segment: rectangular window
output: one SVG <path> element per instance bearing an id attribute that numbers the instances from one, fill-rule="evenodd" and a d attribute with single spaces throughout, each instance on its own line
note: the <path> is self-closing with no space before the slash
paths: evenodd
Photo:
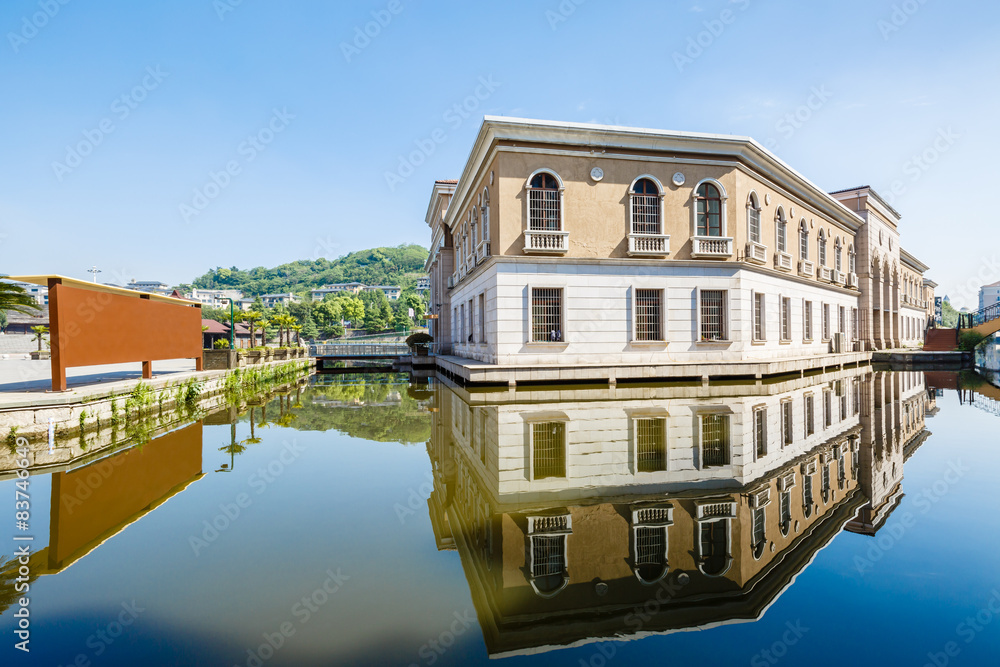
<path id="1" fill-rule="evenodd" d="M 853 408 L 855 416 L 859 415 L 861 411 L 861 385 L 859 380 L 855 378 L 853 389 L 853 401 L 854 403 Z"/>
<path id="2" fill-rule="evenodd" d="M 800 230 L 800 258 L 804 261 L 808 261 L 809 257 L 809 234 L 804 228 Z M 805 223 L 803 220 L 803 226 Z"/>
<path id="3" fill-rule="evenodd" d="M 786 446 L 793 444 L 794 440 L 793 429 L 793 404 L 790 400 L 782 402 L 782 423 L 783 441 Z"/>
<path id="4" fill-rule="evenodd" d="M 840 419 L 843 420 L 847 418 L 848 414 L 848 397 L 846 392 L 842 392 L 839 398 L 840 415 Z"/>
<path id="5" fill-rule="evenodd" d="M 702 416 L 702 425 L 701 423 L 703 467 L 722 466 L 729 464 L 729 444 L 730 438 L 729 415 L 710 414 Z"/>
<path id="6" fill-rule="evenodd" d="M 565 478 L 566 472 L 565 424 L 560 422 L 531 423 L 533 454 L 533 479 L 558 478 Z"/>
<path id="7" fill-rule="evenodd" d="M 756 458 L 761 458 L 765 456 L 767 452 L 767 412 L 766 408 L 759 408 L 754 411 L 754 441 Z"/>
<path id="8" fill-rule="evenodd" d="M 748 214 L 749 222 L 749 231 L 750 241 L 753 243 L 761 244 L 760 212 L 758 209 L 751 207 Z"/>
<path id="9" fill-rule="evenodd" d="M 838 333 L 846 334 L 846 311 L 845 307 L 841 306 L 838 311 Z"/>
<path id="10" fill-rule="evenodd" d="M 829 304 L 822 304 L 822 330 L 823 340 L 827 341 L 831 339 L 830 330 L 831 325 L 830 316 L 830 308 Z"/>
<path id="11" fill-rule="evenodd" d="M 563 290 L 559 288 L 533 288 L 531 309 L 532 317 L 532 333 L 531 338 L 532 342 L 559 342 L 563 341 L 562 324 L 562 302 Z"/>
<path id="12" fill-rule="evenodd" d="M 533 535 L 531 539 L 531 569 L 533 578 L 543 578 L 561 575 L 565 572 L 565 535 Z"/>
<path id="13" fill-rule="evenodd" d="M 478 320 L 479 342 L 486 343 L 485 308 L 486 303 L 485 298 L 485 293 L 481 293 L 478 298 Z"/>
<path id="14" fill-rule="evenodd" d="M 631 194 L 632 212 L 632 234 L 660 234 L 660 196 L 655 194 Z"/>
<path id="15" fill-rule="evenodd" d="M 529 193 L 529 230 L 534 231 L 558 231 L 561 225 L 560 204 L 561 192 L 557 189 L 548 189 L 530 188 Z"/>
<path id="16" fill-rule="evenodd" d="M 665 420 L 661 418 L 643 418 L 635 420 L 634 424 L 636 443 L 636 468 L 638 472 L 654 472 L 666 470 L 666 449 L 665 445 L 666 431 Z"/>
<path id="17" fill-rule="evenodd" d="M 458 330 L 459 336 L 458 343 L 464 343 L 466 340 L 465 330 L 466 322 L 466 308 L 464 303 L 460 305 L 459 312 L 460 317 Z"/>
<path id="18" fill-rule="evenodd" d="M 824 427 L 828 428 L 832 426 L 832 392 L 828 391 L 823 391 L 823 415 Z"/>
<path id="19" fill-rule="evenodd" d="M 853 340 L 859 340 L 859 330 L 858 309 L 854 308 L 852 311 L 852 334 Z"/>
<path id="20" fill-rule="evenodd" d="M 754 327 L 754 341 L 765 341 L 765 323 L 766 319 L 765 302 L 765 295 L 758 293 L 754 293 L 753 303 L 754 303 L 753 319 Z"/>
<path id="21" fill-rule="evenodd" d="M 784 296 L 781 300 L 781 341 L 791 341 L 791 299 Z"/>
<path id="22" fill-rule="evenodd" d="M 727 319 L 725 310 L 726 298 L 726 292 L 719 290 L 701 290 L 700 295 L 701 340 L 706 341 L 722 341 L 727 340 Z"/>
<path id="23" fill-rule="evenodd" d="M 468 322 L 467 343 L 473 343 L 475 339 L 475 333 L 474 326 L 475 318 L 474 303 L 473 299 L 468 299 Z"/>
<path id="24" fill-rule="evenodd" d="M 810 301 L 804 301 L 804 341 L 813 341 L 813 303 Z"/>
<path id="25" fill-rule="evenodd" d="M 635 294 L 635 335 L 637 341 L 659 341 L 663 340 L 662 316 L 663 312 L 663 290 L 657 289 L 636 289 Z"/>
<path id="26" fill-rule="evenodd" d="M 777 247 L 778 251 L 783 253 L 787 252 L 787 223 L 783 221 L 779 221 L 777 224 Z"/>
<path id="27" fill-rule="evenodd" d="M 812 436 L 815 432 L 815 405 L 814 396 L 810 394 L 805 397 L 805 433 L 807 437 Z"/>

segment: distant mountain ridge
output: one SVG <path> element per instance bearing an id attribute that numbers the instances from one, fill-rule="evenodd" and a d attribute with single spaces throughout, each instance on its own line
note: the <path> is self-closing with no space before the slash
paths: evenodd
<path id="1" fill-rule="evenodd" d="M 239 289 L 248 297 L 287 292 L 301 293 L 327 284 L 351 282 L 359 282 L 369 285 L 399 285 L 405 290 L 414 285 L 416 278 L 422 275 L 428 250 L 418 245 L 404 245 L 392 247 L 381 247 L 353 252 L 336 259 L 300 260 L 271 268 L 258 267 L 246 270 L 218 267 L 195 279 L 190 287 L 201 289 Z"/>

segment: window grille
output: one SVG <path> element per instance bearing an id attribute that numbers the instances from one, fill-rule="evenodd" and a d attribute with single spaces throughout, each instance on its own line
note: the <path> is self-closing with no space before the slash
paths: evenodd
<path id="1" fill-rule="evenodd" d="M 663 294 L 662 290 L 654 289 L 637 289 L 635 300 L 636 313 L 635 317 L 636 327 L 636 340 L 643 341 L 656 341 L 663 340 L 662 326 Z"/>
<path id="2" fill-rule="evenodd" d="M 814 402 L 814 395 L 807 395 L 805 398 L 805 432 L 807 437 L 813 435 L 815 432 L 815 426 L 814 419 L 815 415 Z"/>
<path id="3" fill-rule="evenodd" d="M 660 210 L 660 198 L 658 188 L 650 179 L 642 179 L 635 184 L 631 195 L 632 213 L 632 233 L 639 234 L 661 234 Z"/>
<path id="4" fill-rule="evenodd" d="M 728 415 L 709 414 L 702 417 L 702 435 L 703 467 L 729 465 L 729 443 L 730 439 Z"/>
<path id="5" fill-rule="evenodd" d="M 721 196 L 718 189 L 709 183 L 705 183 L 698 188 L 696 201 L 697 235 L 722 237 L 721 204 Z"/>
<path id="6" fill-rule="evenodd" d="M 783 535 L 787 535 L 791 522 L 791 513 L 790 506 L 791 500 L 789 491 L 781 492 L 779 499 L 780 528 Z"/>
<path id="7" fill-rule="evenodd" d="M 642 578 L 647 580 L 654 579 L 662 573 L 662 569 L 666 562 L 666 542 L 667 536 L 666 527 L 640 527 L 635 530 L 635 551 L 636 565 Z"/>
<path id="8" fill-rule="evenodd" d="M 813 340 L 813 303 L 807 300 L 804 304 L 804 339 L 808 341 Z"/>
<path id="9" fill-rule="evenodd" d="M 781 339 L 785 341 L 791 340 L 791 306 L 790 299 L 786 297 L 781 299 Z"/>
<path id="10" fill-rule="evenodd" d="M 532 180 L 529 192 L 529 229 L 533 231 L 559 231 L 561 226 L 560 215 L 560 201 L 561 195 L 557 181 L 552 175 L 544 173 L 536 176 Z"/>
<path id="11" fill-rule="evenodd" d="M 562 313 L 562 289 L 556 288 L 532 288 L 532 341 L 536 342 L 555 341 L 563 341 L 561 317 Z"/>
<path id="12" fill-rule="evenodd" d="M 765 298 L 764 294 L 754 293 L 754 341 L 763 341 L 765 338 Z"/>
<path id="13" fill-rule="evenodd" d="M 718 575 L 724 571 L 729 555 L 729 519 L 704 522 L 700 523 L 700 557 L 702 564 L 702 571 L 709 575 Z"/>
<path id="14" fill-rule="evenodd" d="M 830 319 L 830 308 L 829 304 L 823 304 L 822 311 L 822 328 L 823 340 L 830 340 L 830 328 L 831 324 Z"/>
<path id="15" fill-rule="evenodd" d="M 713 290 L 705 290 L 700 292 L 701 298 L 700 310 L 701 320 L 701 334 L 702 340 L 726 340 L 725 295 L 725 291 Z"/>
<path id="16" fill-rule="evenodd" d="M 749 233 L 751 242 L 760 244 L 761 242 L 760 210 L 756 208 L 755 202 L 751 199 L 750 208 L 748 213 L 749 221 Z"/>
<path id="17" fill-rule="evenodd" d="M 565 435 L 565 424 L 558 422 L 549 422 L 532 424 L 533 462 L 534 479 L 561 478 L 566 476 Z"/>
<path id="18" fill-rule="evenodd" d="M 828 391 L 824 391 L 823 396 L 823 409 L 824 427 L 829 428 L 832 424 L 832 393 Z"/>
<path id="19" fill-rule="evenodd" d="M 779 252 L 787 252 L 787 222 L 783 219 L 779 218 L 777 222 L 777 248 Z"/>
<path id="20" fill-rule="evenodd" d="M 786 445 L 790 445 L 794 442 L 793 425 L 793 405 L 791 401 L 786 401 L 782 403 L 782 424 L 784 443 Z"/>
<path id="21" fill-rule="evenodd" d="M 767 452 L 767 432 L 766 428 L 767 418 L 767 413 L 766 408 L 761 408 L 754 411 L 754 433 L 755 451 L 758 458 L 765 456 Z"/>
<path id="22" fill-rule="evenodd" d="M 838 272 L 842 272 L 842 246 L 839 238 L 836 243 L 835 252 L 835 267 Z"/>
<path id="23" fill-rule="evenodd" d="M 762 553 L 766 538 L 765 529 L 765 508 L 755 508 L 753 511 L 753 525 L 752 534 L 754 556 L 759 558 Z"/>
<path id="24" fill-rule="evenodd" d="M 807 517 L 811 515 L 814 502 L 813 498 L 812 483 L 812 475 L 807 475 L 803 477 L 803 505 L 805 509 L 805 514 Z"/>
<path id="25" fill-rule="evenodd" d="M 838 312 L 838 332 L 846 334 L 846 307 L 840 306 Z"/>
<path id="26" fill-rule="evenodd" d="M 807 229 L 805 221 L 802 221 L 800 229 L 800 255 L 802 260 L 808 261 L 809 257 L 809 233 Z"/>
<path id="27" fill-rule="evenodd" d="M 565 571 L 565 541 L 564 536 L 532 536 L 532 577 L 540 577 L 561 576 Z"/>
<path id="28" fill-rule="evenodd" d="M 636 454 L 637 472 L 653 472 L 666 470 L 665 439 L 666 432 L 664 419 L 656 418 L 644 418 L 635 420 Z"/>
<path id="29" fill-rule="evenodd" d="M 485 305 L 485 294 L 480 294 L 478 298 L 478 310 L 479 322 L 478 326 L 479 332 L 479 342 L 486 343 Z"/>
<path id="30" fill-rule="evenodd" d="M 827 241 L 825 235 L 821 229 L 819 236 L 818 244 L 819 254 L 819 262 L 821 266 L 827 266 Z"/>

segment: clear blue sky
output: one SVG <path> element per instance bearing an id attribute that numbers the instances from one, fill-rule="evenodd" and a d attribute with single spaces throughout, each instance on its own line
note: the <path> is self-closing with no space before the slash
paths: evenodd
<path id="1" fill-rule="evenodd" d="M 0 10 L 0 273 L 60 273 L 85 278 L 91 264 L 103 269 L 102 280 L 147 279 L 185 283 L 213 266 L 271 266 L 300 258 L 331 257 L 368 247 L 429 240 L 423 217 L 433 179 L 459 176 L 484 113 L 748 135 L 774 148 L 776 154 L 827 191 L 868 183 L 889 197 L 894 180 L 904 187 L 891 199 L 903 216 L 904 246 L 932 267 L 931 274 L 954 299 L 973 306 L 967 281 L 1000 280 L 1000 228 L 988 195 L 996 189 L 999 47 L 997 4 L 938 0 L 809 2 L 701 0 L 695 2 L 507 1 L 500 3 L 438 2 L 266 2 L 262 0 L 176 0 L 169 2 L 54 0 L 6 0 Z M 401 182 L 390 188 L 385 175 L 438 128 L 445 139 Z M 374 11 L 385 23 L 367 43 L 355 35 L 373 20 Z M 453 110 L 477 90 L 483 98 L 465 118 Z M 912 161 L 927 151 L 928 165 Z"/>

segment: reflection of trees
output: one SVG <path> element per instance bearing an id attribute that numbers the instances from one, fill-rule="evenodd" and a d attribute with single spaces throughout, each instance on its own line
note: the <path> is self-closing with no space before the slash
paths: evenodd
<path id="1" fill-rule="evenodd" d="M 424 443 L 430 438 L 431 428 L 430 414 L 421 411 L 418 402 L 407 393 L 407 384 L 396 382 L 392 375 L 380 382 L 378 376 L 370 376 L 365 380 L 346 381 L 342 384 L 316 385 L 307 390 L 302 396 L 302 408 L 298 410 L 294 427 L 298 430 L 326 431 L 335 430 L 357 438 L 380 442 L 397 442 L 405 444 Z"/>
<path id="2" fill-rule="evenodd" d="M 25 596 L 25 592 L 18 592 L 15 588 L 17 583 L 18 571 L 20 565 L 17 559 L 13 557 L 6 561 L 6 556 L 0 554 L 0 614 L 2 614 L 13 604 L 17 601 L 19 597 Z M 32 567 L 32 573 L 29 574 L 27 583 L 30 585 L 36 580 L 38 575 L 33 572 L 37 568 Z"/>

